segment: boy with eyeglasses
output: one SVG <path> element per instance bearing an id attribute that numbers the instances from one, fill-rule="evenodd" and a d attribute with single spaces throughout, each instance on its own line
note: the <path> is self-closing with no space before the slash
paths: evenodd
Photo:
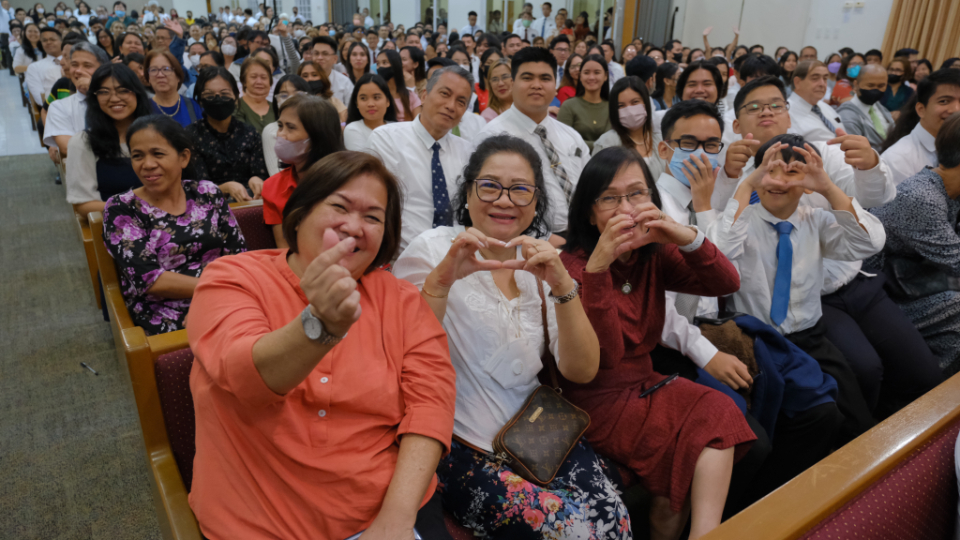
<path id="1" fill-rule="evenodd" d="M 861 272 L 862 262 L 824 259 L 821 303 L 827 338 L 840 349 L 850 366 L 862 391 L 865 407 L 881 419 L 909 403 L 937 383 L 936 372 L 930 368 L 937 363 L 921 335 L 883 290 L 884 276 Z M 731 144 L 715 184 L 712 204 L 714 208 L 723 208 L 739 184 L 754 171 L 754 158 L 758 148 L 772 139 L 791 131 L 791 117 L 783 83 L 775 76 L 750 81 L 733 100 L 738 116 L 732 128 L 742 139 Z M 855 198 L 866 209 L 890 202 L 896 195 L 894 176 L 887 164 L 881 161 L 866 138 L 858 135 L 842 135 L 826 142 L 809 143 L 820 155 L 827 175 L 847 195 Z M 817 193 L 801 195 L 800 205 L 830 209 L 828 201 Z"/>

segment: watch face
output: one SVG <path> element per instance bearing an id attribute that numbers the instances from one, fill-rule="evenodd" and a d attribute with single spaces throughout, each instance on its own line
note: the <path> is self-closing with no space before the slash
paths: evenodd
<path id="1" fill-rule="evenodd" d="M 318 319 L 311 317 L 305 317 L 303 321 L 305 333 L 309 339 L 316 340 L 320 338 L 323 332 L 323 328 L 321 323 Z"/>

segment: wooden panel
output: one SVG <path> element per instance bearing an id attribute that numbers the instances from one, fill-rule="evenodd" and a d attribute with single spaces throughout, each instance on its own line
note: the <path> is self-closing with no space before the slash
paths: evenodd
<path id="1" fill-rule="evenodd" d="M 702 540 L 740 540 L 748 538 L 762 538 L 766 540 L 792 540 L 798 538 L 878 480 L 906 457 L 960 417 L 960 375 L 956 375 L 896 414 L 826 458 L 768 496 L 727 521 L 706 536 Z"/>

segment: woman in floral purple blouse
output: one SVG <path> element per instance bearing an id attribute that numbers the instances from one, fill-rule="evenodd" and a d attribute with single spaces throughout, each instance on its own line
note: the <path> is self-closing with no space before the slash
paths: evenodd
<path id="1" fill-rule="evenodd" d="M 131 154 L 131 165 L 144 186 L 108 198 L 104 211 L 104 242 L 117 264 L 124 298 L 134 323 L 144 328 L 148 335 L 174 331 L 182 328 L 200 273 L 207 264 L 222 256 L 246 251 L 244 238 L 222 192 L 213 182 L 183 179 L 190 176 L 191 142 L 184 129 L 170 118 L 157 115 L 138 119 L 127 129 L 126 138 Z"/>

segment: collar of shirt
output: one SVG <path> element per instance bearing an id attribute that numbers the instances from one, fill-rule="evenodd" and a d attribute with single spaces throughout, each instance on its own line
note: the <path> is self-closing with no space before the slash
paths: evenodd
<path id="1" fill-rule="evenodd" d="M 788 101 L 791 104 L 791 108 L 798 108 L 805 113 L 809 114 L 813 114 L 812 109 L 815 104 L 811 104 L 804 99 L 795 92 L 794 92 L 789 96 Z"/>
<path id="2" fill-rule="evenodd" d="M 661 190 L 666 192 L 685 208 L 692 202 L 692 194 L 690 188 L 683 184 L 671 175 L 663 172 L 656 181 L 656 186 Z"/>
<path id="3" fill-rule="evenodd" d="M 926 151 L 931 153 L 935 153 L 935 137 L 931 134 L 919 123 L 918 123 L 912 131 L 911 134 L 916 138 Z"/>
<path id="4" fill-rule="evenodd" d="M 202 122 L 202 124 L 206 130 L 208 132 L 216 138 L 225 139 L 232 137 L 236 130 L 240 121 L 232 117 L 226 132 L 221 132 L 217 130 L 207 121 Z"/>
<path id="5" fill-rule="evenodd" d="M 747 208 L 754 208 L 759 218 L 772 224 L 776 224 L 785 221 L 790 222 L 793 226 L 793 230 L 797 230 L 801 226 L 801 221 L 798 210 L 796 210 L 786 219 L 779 218 L 771 214 L 761 203 L 756 203 L 758 204 L 751 205 Z"/>
<path id="6" fill-rule="evenodd" d="M 413 130 L 420 141 L 428 151 L 432 151 L 432 147 L 435 143 L 439 143 L 442 149 L 446 150 L 447 144 L 447 139 L 450 135 L 448 131 L 445 135 L 438 140 L 435 140 L 431 134 L 426 129 L 420 120 L 421 116 L 417 115 L 413 122 Z"/>
<path id="7" fill-rule="evenodd" d="M 507 115 L 509 120 L 529 134 L 534 134 L 534 130 L 541 125 L 547 130 L 548 139 L 550 134 L 550 130 L 547 124 L 548 114 L 539 124 L 535 122 L 529 117 L 517 109 L 515 105 L 510 105 L 512 106 L 501 115 Z"/>

